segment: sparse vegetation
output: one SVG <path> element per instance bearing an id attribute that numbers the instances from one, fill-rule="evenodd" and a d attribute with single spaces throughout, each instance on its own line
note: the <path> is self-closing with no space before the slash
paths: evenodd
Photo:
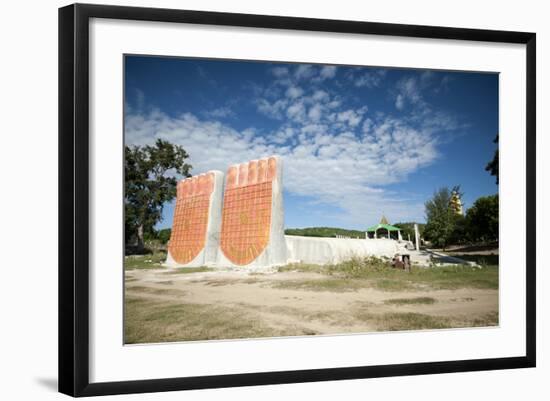
<path id="1" fill-rule="evenodd" d="M 411 330 L 434 329 L 440 329 L 452 327 L 449 319 L 418 313 L 413 313 L 409 312 L 405 313 L 389 313 L 375 314 L 366 312 L 358 312 L 354 315 L 357 319 L 369 322 L 375 325 L 379 331 L 385 331 Z"/>
<path id="2" fill-rule="evenodd" d="M 160 295 L 182 296 L 186 294 L 186 292 L 181 290 L 168 288 L 156 288 L 144 286 L 132 286 L 127 288 L 128 293 L 134 293 Z"/>
<path id="3" fill-rule="evenodd" d="M 404 305 L 427 304 L 432 304 L 436 302 L 437 301 L 433 298 L 429 297 L 415 297 L 411 298 L 396 298 L 390 299 L 385 301 L 386 304 L 393 305 Z"/>
<path id="4" fill-rule="evenodd" d="M 431 315 L 420 313 L 405 312 L 389 313 L 380 313 L 376 314 L 360 311 L 355 313 L 355 318 L 365 321 L 374 325 L 378 331 L 424 330 L 429 329 L 461 328 L 462 327 L 474 327 L 493 326 L 498 325 L 498 313 L 492 313 L 486 314 L 481 317 L 470 318 L 468 317 L 457 317 L 453 318 Z"/>
<path id="5" fill-rule="evenodd" d="M 396 291 L 421 289 L 433 289 L 481 288 L 498 289 L 498 266 L 487 266 L 481 269 L 468 266 L 451 266 L 428 268 L 416 268 L 410 272 L 391 268 L 388 262 L 382 259 L 372 258 L 354 258 L 348 261 L 339 264 L 323 265 L 291 264 L 279 268 L 280 272 L 289 271 L 307 272 L 330 276 L 330 278 L 300 282 L 289 282 L 275 284 L 287 288 L 298 288 L 321 291 L 325 290 L 344 291 L 355 291 L 363 287 L 370 287 L 388 291 Z"/>
<path id="6" fill-rule="evenodd" d="M 125 304 L 125 343 L 130 344 L 146 342 L 150 343 L 174 341 L 187 341 L 240 338 L 252 338 L 290 334 L 271 328 L 259 320 L 249 316 L 243 315 L 240 311 L 230 307 L 186 303 L 188 304 L 166 303 L 133 297 L 126 297 Z"/>
<path id="7" fill-rule="evenodd" d="M 347 291 L 356 291 L 366 286 L 362 281 L 356 280 L 341 279 L 335 278 L 330 278 L 328 279 L 298 280 L 287 280 L 273 283 L 273 288 L 284 289 L 316 291 L 346 292 Z"/>
<path id="8" fill-rule="evenodd" d="M 134 255 L 126 256 L 124 260 L 124 266 L 125 270 L 142 269 L 163 269 L 162 263 L 166 260 L 166 252 L 156 252 L 152 254 L 140 255 Z"/>
<path id="9" fill-rule="evenodd" d="M 124 262 L 124 266 L 125 270 L 146 269 L 165 269 L 167 274 L 175 274 L 173 275 L 196 273 L 214 271 L 214 269 L 205 266 L 195 267 L 187 267 L 183 268 L 167 269 L 162 265 L 166 260 L 167 255 L 165 251 L 158 251 L 151 254 L 141 255 L 130 255 L 125 257 Z"/>
<path id="10" fill-rule="evenodd" d="M 344 278 L 364 278 L 375 272 L 389 271 L 392 270 L 390 267 L 387 259 L 372 257 L 362 258 L 354 257 L 349 260 L 336 264 L 317 265 L 297 263 L 279 267 L 278 272 L 291 271 L 310 272 L 336 276 Z"/>

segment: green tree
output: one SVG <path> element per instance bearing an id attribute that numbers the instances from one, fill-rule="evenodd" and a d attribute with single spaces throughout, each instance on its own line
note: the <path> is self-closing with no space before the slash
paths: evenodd
<path id="1" fill-rule="evenodd" d="M 171 234 L 171 229 L 169 228 L 165 228 L 167 229 L 162 229 L 157 232 L 157 236 L 159 240 L 162 244 L 167 244 L 168 240 L 169 241 Z"/>
<path id="2" fill-rule="evenodd" d="M 464 215 L 460 214 L 456 214 L 455 212 L 453 225 L 453 229 L 448 243 L 457 244 L 467 242 L 471 237 L 469 233 L 469 229 L 467 221 Z"/>
<path id="3" fill-rule="evenodd" d="M 176 196 L 177 175 L 189 178 L 192 166 L 184 162 L 189 156 L 182 147 L 159 139 L 154 145 L 125 147 L 125 231 L 126 245 L 128 246 L 133 239 L 136 243 L 138 252 L 142 252 L 144 248 L 145 233 L 153 234 L 153 227 L 161 218 L 164 204 L 172 200 Z"/>
<path id="4" fill-rule="evenodd" d="M 499 153 L 498 146 L 499 136 L 497 135 L 493 142 L 493 143 L 497 144 L 497 148 L 494 153 L 493 159 L 486 165 L 485 170 L 489 172 L 492 175 L 496 177 L 496 184 L 499 184 Z"/>
<path id="5" fill-rule="evenodd" d="M 478 198 L 471 207 L 467 210 L 466 219 L 469 233 L 473 241 L 493 241 L 498 240 L 499 234 L 499 197 L 497 193 L 495 195 Z"/>
<path id="6" fill-rule="evenodd" d="M 433 243 L 445 249 L 452 237 L 458 215 L 450 208 L 451 192 L 447 187 L 444 187 L 435 192 L 432 199 L 428 200 L 425 204 L 426 224 L 424 231 L 424 236 Z"/>

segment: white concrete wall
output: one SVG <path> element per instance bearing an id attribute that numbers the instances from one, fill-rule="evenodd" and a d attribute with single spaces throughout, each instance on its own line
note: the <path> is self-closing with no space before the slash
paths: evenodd
<path id="1" fill-rule="evenodd" d="M 293 236 L 285 236 L 288 252 L 288 263 L 304 263 L 317 264 L 338 263 L 353 257 L 367 257 L 371 256 L 382 257 L 392 257 L 397 253 L 405 251 L 402 245 L 395 240 L 383 239 L 348 239 Z"/>

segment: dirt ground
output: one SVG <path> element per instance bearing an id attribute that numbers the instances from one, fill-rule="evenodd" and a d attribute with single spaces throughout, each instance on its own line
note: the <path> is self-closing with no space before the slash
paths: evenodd
<path id="1" fill-rule="evenodd" d="M 126 298 L 125 323 L 126 343 L 132 343 L 262 337 L 269 336 L 307 335 L 395 330 L 447 328 L 498 325 L 498 288 L 473 288 L 439 289 L 421 285 L 407 290 L 383 290 L 371 286 L 364 280 L 339 282 L 322 274 L 295 271 L 264 274 L 229 271 L 213 271 L 186 273 L 165 269 L 137 269 L 126 271 Z"/>

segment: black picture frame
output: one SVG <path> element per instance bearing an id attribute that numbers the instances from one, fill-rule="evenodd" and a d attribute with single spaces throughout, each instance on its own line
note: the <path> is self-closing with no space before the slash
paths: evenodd
<path id="1" fill-rule="evenodd" d="M 412 375 L 534 367 L 536 363 L 536 251 L 536 178 L 536 37 L 534 33 L 393 24 L 259 15 L 98 5 L 74 4 L 59 9 L 59 279 L 59 391 L 72 396 L 87 396 L 244 386 Z M 462 360 L 371 366 L 269 372 L 95 383 L 89 382 L 89 221 L 89 102 L 89 22 L 91 18 L 98 18 L 279 29 L 475 41 L 524 44 L 526 48 L 526 199 L 526 344 L 525 356 L 488 359 Z"/>

